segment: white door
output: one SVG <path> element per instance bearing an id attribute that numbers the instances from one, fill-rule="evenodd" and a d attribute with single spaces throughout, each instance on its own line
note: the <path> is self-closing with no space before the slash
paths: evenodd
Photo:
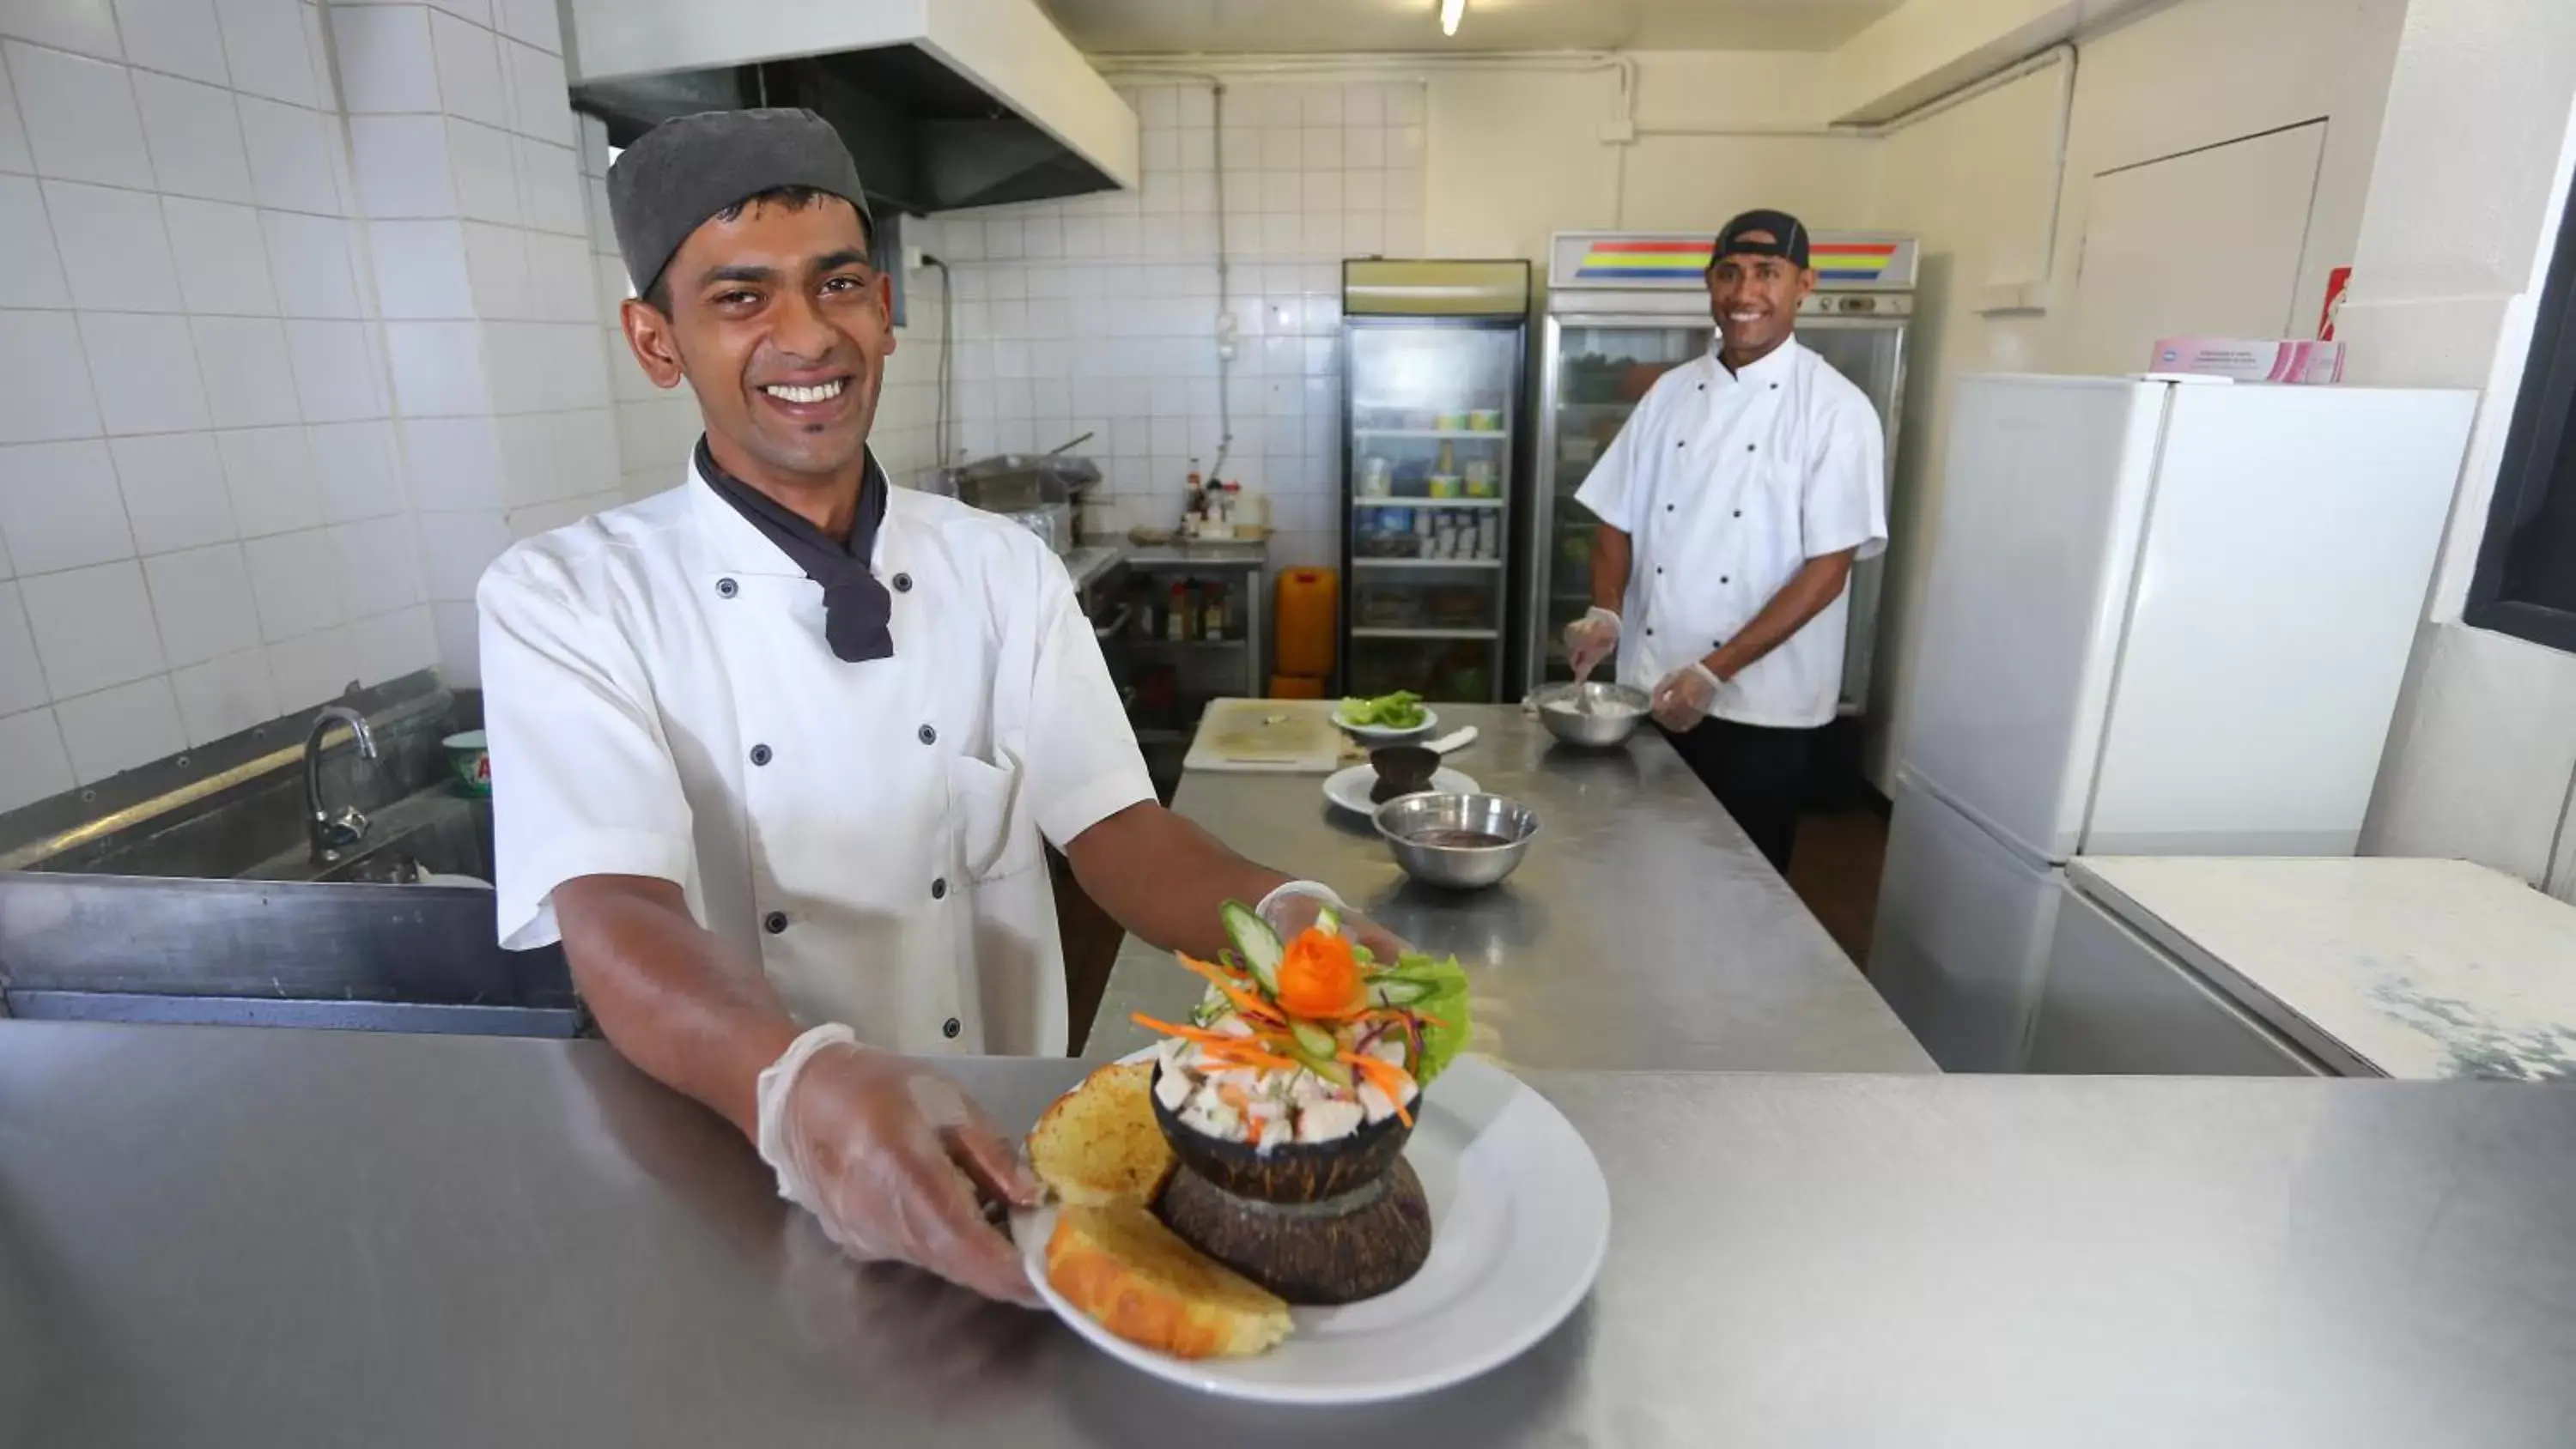
<path id="1" fill-rule="evenodd" d="M 2153 343 L 2161 337 L 2193 335 L 2263 338 L 2309 335 L 2293 315 L 2326 127 L 2322 120 L 2102 173 L 2092 183 L 2080 264 L 2069 371 L 2127 373 L 2149 369 Z"/>
<path id="2" fill-rule="evenodd" d="M 1982 825 L 2034 856 L 2060 861 L 2073 853 L 2081 835 L 2147 498 L 2168 385 L 2101 378 L 1964 377 L 1957 391 L 1901 764 Z"/>
<path id="3" fill-rule="evenodd" d="M 2015 852 L 1900 771 L 1893 809 L 1867 976 L 1912 1034 L 1945 1072 L 2014 1072 L 2024 1066 L 2028 1033 L 2043 987 L 2063 872 Z"/>
<path id="4" fill-rule="evenodd" d="M 2244 385 L 2175 388 L 2082 854 L 2350 854 L 2357 843 L 2465 449 L 2474 393 Z"/>

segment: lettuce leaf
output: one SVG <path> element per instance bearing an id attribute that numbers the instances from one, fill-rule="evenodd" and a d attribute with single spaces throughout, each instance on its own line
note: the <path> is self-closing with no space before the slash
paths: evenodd
<path id="1" fill-rule="evenodd" d="M 1432 993 L 1409 1008 L 1423 1017 L 1435 1018 L 1439 1024 L 1422 1022 L 1422 1051 L 1411 1071 L 1418 1085 L 1426 1089 L 1467 1045 L 1471 1026 L 1471 994 L 1467 975 L 1454 955 L 1437 959 L 1421 953 L 1408 953 L 1399 961 L 1394 974 L 1430 985 Z"/>

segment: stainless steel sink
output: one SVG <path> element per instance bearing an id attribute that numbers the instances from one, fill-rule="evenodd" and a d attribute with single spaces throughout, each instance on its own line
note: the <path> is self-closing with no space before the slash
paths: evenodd
<path id="1" fill-rule="evenodd" d="M 356 803 L 371 819 L 363 839 L 323 864 L 313 861 L 300 760 L 282 764 L 276 747 L 161 786 L 158 795 L 109 801 L 96 819 L 50 819 L 37 844 L 17 846 L 23 869 L 0 869 L 0 1015 L 550 1035 L 576 1035 L 586 1021 L 559 948 L 507 953 L 498 947 L 494 895 L 486 884 L 421 883 L 424 876 L 493 879 L 491 804 L 453 794 L 436 740 L 457 724 L 444 691 L 372 712 L 381 758 L 360 762 L 344 745 L 323 757 L 332 800 Z M 274 737 L 302 737 L 291 719 Z"/>

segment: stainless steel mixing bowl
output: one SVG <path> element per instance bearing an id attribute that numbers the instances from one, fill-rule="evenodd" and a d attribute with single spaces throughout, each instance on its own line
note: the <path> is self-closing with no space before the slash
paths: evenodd
<path id="1" fill-rule="evenodd" d="M 1536 812 L 1521 802 L 1506 797 L 1478 794 L 1417 794 L 1387 802 L 1374 813 L 1375 825 L 1400 867 L 1413 878 L 1429 884 L 1456 889 L 1480 889 L 1500 883 L 1517 867 L 1540 826 Z M 1496 844 L 1465 843 L 1462 837 L 1489 837 Z"/>
<path id="2" fill-rule="evenodd" d="M 1557 739 L 1580 746 L 1602 748 L 1622 745 L 1646 717 L 1652 699 L 1646 690 L 1604 681 L 1594 681 L 1581 684 L 1563 683 L 1546 686 L 1532 696 L 1542 725 Z"/>

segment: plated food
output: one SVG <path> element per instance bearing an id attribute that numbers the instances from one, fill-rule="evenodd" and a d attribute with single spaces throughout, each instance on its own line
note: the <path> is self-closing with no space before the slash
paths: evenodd
<path id="1" fill-rule="evenodd" d="M 1344 1304 L 1392 1291 L 1419 1271 L 1431 1252 L 1433 1216 L 1420 1179 L 1401 1159 L 1426 1088 L 1458 1056 L 1470 1029 L 1467 978 L 1457 962 L 1416 954 L 1381 963 L 1326 911 L 1315 927 L 1284 943 L 1250 909 L 1229 904 L 1225 923 L 1234 947 L 1213 963 L 1180 958 L 1208 986 L 1185 1023 L 1136 1018 L 1164 1038 L 1143 1058 L 1100 1070 L 1048 1112 L 1030 1136 L 1031 1164 L 1065 1202 L 1044 1248 L 1048 1286 L 1080 1312 L 1119 1338 L 1179 1358 L 1255 1354 L 1272 1346 L 1285 1304 Z"/>
<path id="2" fill-rule="evenodd" d="M 1437 715 L 1423 706 L 1420 696 L 1409 691 L 1399 691 L 1391 694 L 1370 698 L 1344 698 L 1334 711 L 1334 722 L 1361 740 L 1387 740 L 1417 736 L 1427 732 L 1436 724 Z"/>

